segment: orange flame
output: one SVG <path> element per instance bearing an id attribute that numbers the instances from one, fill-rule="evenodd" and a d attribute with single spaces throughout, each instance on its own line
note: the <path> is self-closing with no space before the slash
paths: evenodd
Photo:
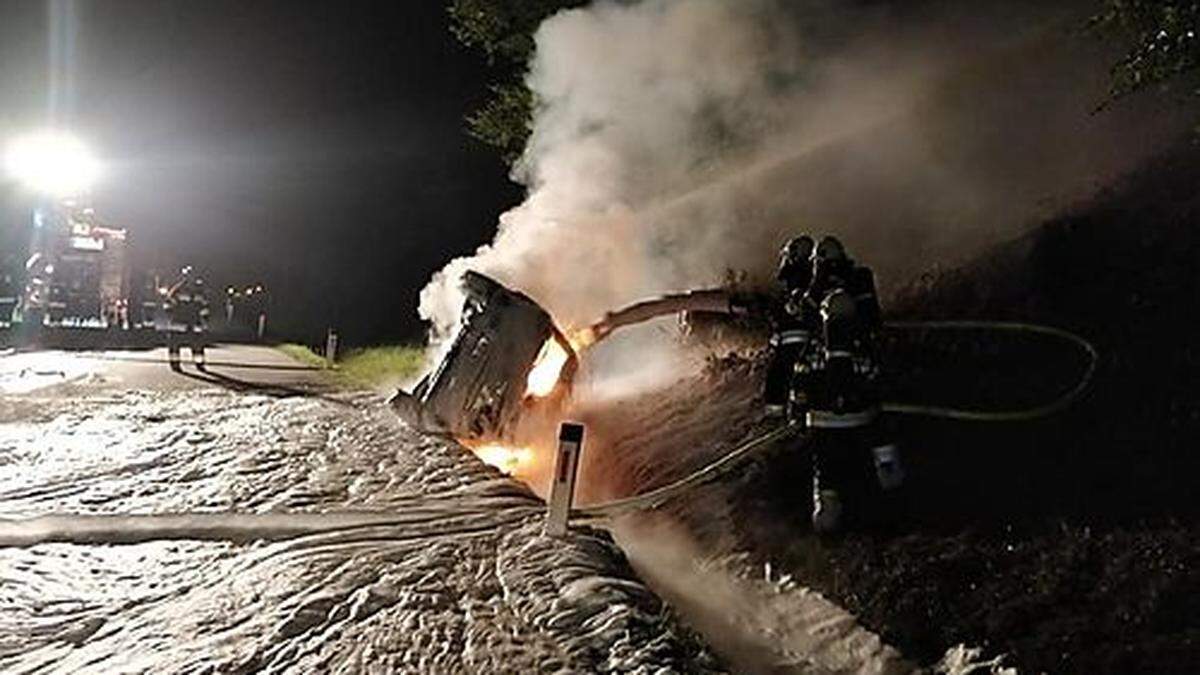
<path id="1" fill-rule="evenodd" d="M 506 446 L 498 443 L 486 443 L 475 447 L 468 446 L 483 462 L 492 466 L 507 474 L 512 474 L 521 470 L 530 464 L 535 456 L 531 448 Z"/>
<path id="2" fill-rule="evenodd" d="M 558 382 L 563 369 L 569 358 L 569 354 L 553 335 L 543 345 L 527 378 L 526 395 L 540 398 L 547 396 L 552 393 Z"/>

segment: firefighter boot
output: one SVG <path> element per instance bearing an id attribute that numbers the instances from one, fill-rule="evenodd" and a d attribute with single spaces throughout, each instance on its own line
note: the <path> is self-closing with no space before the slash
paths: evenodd
<path id="1" fill-rule="evenodd" d="M 820 535 L 832 534 L 840 530 L 842 526 L 843 514 L 843 506 L 841 496 L 838 491 L 827 485 L 822 487 L 822 467 L 815 461 L 812 479 L 812 504 L 811 519 L 814 532 Z"/>
<path id="2" fill-rule="evenodd" d="M 839 493 L 834 490 L 816 488 L 813 495 L 812 525 L 815 532 L 821 535 L 833 534 L 839 531 L 842 526 L 843 507 Z"/>
<path id="3" fill-rule="evenodd" d="M 905 475 L 898 448 L 893 444 L 878 446 L 872 449 L 876 478 L 882 491 L 889 492 L 899 488 L 904 484 Z"/>

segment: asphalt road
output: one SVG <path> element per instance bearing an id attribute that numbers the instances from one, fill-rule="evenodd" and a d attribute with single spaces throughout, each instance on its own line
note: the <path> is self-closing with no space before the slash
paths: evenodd
<path id="1" fill-rule="evenodd" d="M 0 673 L 226 672 L 709 672 L 720 669 L 704 647 L 672 619 L 605 534 L 579 527 L 560 539 L 542 536 L 545 507 L 529 490 L 486 465 L 460 444 L 409 429 L 373 393 L 338 390 L 315 370 L 265 346 L 217 346 L 203 370 L 188 362 L 179 373 L 168 368 L 165 350 L 0 353 Z"/>
<path id="2" fill-rule="evenodd" d="M 166 348 L 130 351 L 41 351 L 0 354 L 0 393 L 17 394 L 68 385 L 90 389 L 141 389 L 164 391 L 216 387 L 241 391 L 285 392 L 291 388 L 308 392 L 324 384 L 322 369 L 299 363 L 270 346 L 221 344 L 206 349 L 207 364 L 204 368 L 196 367 L 188 350 L 183 350 L 183 366 L 179 372 L 169 368 Z"/>

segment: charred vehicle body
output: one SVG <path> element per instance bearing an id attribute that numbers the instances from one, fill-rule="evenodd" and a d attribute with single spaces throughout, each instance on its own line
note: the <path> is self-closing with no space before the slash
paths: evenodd
<path id="1" fill-rule="evenodd" d="M 534 407 L 552 408 L 561 405 L 569 393 L 578 360 L 567 338 L 559 331 L 548 313 L 527 295 L 508 289 L 487 276 L 469 271 L 461 282 L 466 296 L 459 330 L 443 360 L 410 392 L 399 391 L 390 402 L 394 409 L 408 424 L 423 430 L 453 435 L 459 439 L 505 439 L 521 416 Z"/>

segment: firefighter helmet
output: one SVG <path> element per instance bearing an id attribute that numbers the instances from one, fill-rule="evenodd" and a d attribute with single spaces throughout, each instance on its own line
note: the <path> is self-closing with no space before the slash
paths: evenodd
<path id="1" fill-rule="evenodd" d="M 802 262 L 807 259 L 812 255 L 814 247 L 814 242 L 811 236 L 805 235 L 800 235 L 790 239 L 783 247 L 780 254 L 782 264 Z"/>
<path id="2" fill-rule="evenodd" d="M 844 247 L 838 238 L 828 235 L 821 239 L 813 251 L 812 255 L 816 260 L 827 261 L 841 261 L 846 259 L 846 255 Z"/>

